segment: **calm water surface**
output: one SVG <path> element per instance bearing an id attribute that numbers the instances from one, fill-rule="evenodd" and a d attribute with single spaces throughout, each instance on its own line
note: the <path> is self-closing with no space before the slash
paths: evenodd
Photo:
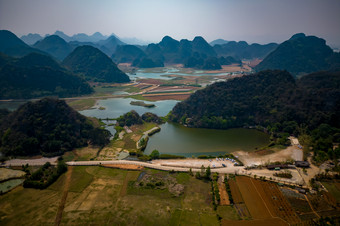
<path id="1" fill-rule="evenodd" d="M 130 98 L 111 98 L 113 99 L 99 100 L 98 105 L 105 108 L 105 110 L 93 109 L 78 111 L 82 114 L 86 116 L 94 117 L 103 119 L 108 118 L 116 118 L 134 109 L 138 114 L 142 115 L 146 112 L 151 112 L 156 114 L 159 116 L 166 116 L 172 109 L 178 101 L 174 100 L 168 100 L 152 102 L 148 101 L 143 101 L 148 104 L 153 104 L 157 106 L 152 108 L 148 108 L 141 106 L 131 105 L 130 102 L 137 100 Z"/>
<path id="2" fill-rule="evenodd" d="M 188 157 L 200 155 L 215 155 L 229 153 L 240 150 L 247 151 L 252 151 L 257 147 L 268 145 L 269 141 L 269 135 L 259 131 L 250 129 L 238 129 L 218 130 L 208 129 L 188 128 L 177 124 L 169 123 L 161 125 L 161 131 L 150 137 L 148 144 L 145 150 L 145 154 L 150 154 L 155 149 L 164 154 L 168 154 L 183 155 Z"/>

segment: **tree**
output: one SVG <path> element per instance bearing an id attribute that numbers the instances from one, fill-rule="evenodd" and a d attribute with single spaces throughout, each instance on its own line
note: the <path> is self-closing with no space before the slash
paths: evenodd
<path id="1" fill-rule="evenodd" d="M 213 175 L 213 180 L 216 181 L 218 180 L 218 173 L 216 171 Z"/>
<path id="2" fill-rule="evenodd" d="M 150 155 L 151 159 L 158 159 L 160 155 L 159 151 L 157 150 L 153 150 L 151 154 Z"/>
<path id="3" fill-rule="evenodd" d="M 201 176 L 199 172 L 196 172 L 195 177 L 198 179 L 200 179 Z"/>
<path id="4" fill-rule="evenodd" d="M 193 176 L 192 168 L 190 168 L 189 171 L 189 175 Z"/>
<path id="5" fill-rule="evenodd" d="M 205 172 L 205 168 L 203 164 L 201 167 L 201 174 L 199 175 L 203 176 Z"/>
<path id="6" fill-rule="evenodd" d="M 209 165 L 206 170 L 206 171 L 205 175 L 206 179 L 210 179 L 211 174 L 211 170 Z"/>

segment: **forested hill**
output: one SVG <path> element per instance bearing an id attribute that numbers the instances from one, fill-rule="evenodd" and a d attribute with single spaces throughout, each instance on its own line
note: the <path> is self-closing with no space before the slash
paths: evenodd
<path id="1" fill-rule="evenodd" d="M 114 82 L 121 83 L 130 81 L 129 77 L 117 67 L 117 65 L 106 55 L 98 49 L 91 46 L 85 45 L 76 48 L 73 52 L 64 59 L 63 64 L 67 68 L 75 73 L 81 74 L 88 80 L 98 82 L 105 82 L 109 83 Z"/>
<path id="2" fill-rule="evenodd" d="M 326 45 L 326 40 L 313 36 L 306 36 L 301 33 L 293 36 L 288 40 L 279 45 L 276 49 L 267 56 L 261 63 L 256 66 L 256 71 L 271 69 L 275 69 L 286 70 L 296 76 L 319 71 L 324 70 L 329 70 L 340 69 L 340 53 L 334 53 L 332 49 Z"/>
<path id="3" fill-rule="evenodd" d="M 65 101 L 54 99 L 46 98 L 36 102 L 28 102 L 15 111 L 0 119 L 0 152 L 7 156 L 17 156 L 38 155 L 42 154 L 46 156 L 58 155 L 77 147 L 85 146 L 89 143 L 97 145 L 103 145 L 109 142 L 109 132 L 99 128 L 95 128 L 90 120 L 80 114 L 68 106 Z"/>
<path id="4" fill-rule="evenodd" d="M 45 54 L 47 54 L 37 49 L 33 48 L 29 46 L 21 40 L 14 34 L 11 32 L 7 30 L 0 30 L 0 52 L 1 52 L 7 55 L 15 57 L 21 57 L 33 52 L 38 53 Z"/>
<path id="5" fill-rule="evenodd" d="M 55 96 L 62 97 L 77 96 L 93 92 L 93 90 L 85 80 L 65 70 L 49 56 L 43 55 L 36 53 L 31 53 L 24 57 L 17 59 L 11 58 L 0 53 L 0 99 L 26 99 L 45 96 Z"/>
<path id="6" fill-rule="evenodd" d="M 296 80 L 287 71 L 273 70 L 266 70 L 258 73 L 237 78 L 224 82 L 215 83 L 202 90 L 200 90 L 193 94 L 186 100 L 177 104 L 172 111 L 171 120 L 185 124 L 192 127 L 219 128 L 221 129 L 246 126 L 259 125 L 265 126 L 277 124 L 294 124 L 294 130 L 297 125 L 303 124 L 308 125 L 309 129 L 313 129 L 317 127 L 323 122 L 335 127 L 340 128 L 340 72 L 321 72 L 308 75 Z"/>

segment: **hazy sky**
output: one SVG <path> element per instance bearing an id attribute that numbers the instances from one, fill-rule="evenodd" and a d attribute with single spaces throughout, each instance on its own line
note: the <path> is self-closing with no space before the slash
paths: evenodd
<path id="1" fill-rule="evenodd" d="M 120 37 L 136 37 L 143 40 L 158 42 L 163 36 L 168 35 L 176 39 L 192 39 L 199 34 L 209 41 L 219 38 L 230 40 L 266 43 L 271 41 L 281 42 L 298 32 L 303 32 L 309 35 L 315 35 L 326 39 L 328 44 L 340 46 L 340 0 L 0 0 L 0 29 L 7 29 L 20 36 L 29 33 L 52 34 L 58 29 L 69 35 L 77 33 L 84 33 L 91 34 L 98 31 L 106 35 L 114 33 Z"/>

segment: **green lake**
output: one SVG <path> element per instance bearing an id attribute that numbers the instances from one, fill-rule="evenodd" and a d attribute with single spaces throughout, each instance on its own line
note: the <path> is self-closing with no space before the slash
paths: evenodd
<path id="1" fill-rule="evenodd" d="M 182 155 L 188 157 L 202 155 L 216 155 L 228 153 L 241 150 L 246 151 L 254 151 L 256 148 L 265 146 L 269 144 L 269 135 L 254 129 L 243 129 L 243 128 L 223 130 L 188 128 L 181 125 L 170 123 L 161 125 L 161 131 L 150 137 L 148 144 L 144 152 L 146 154 L 150 154 L 155 148 L 162 154 L 167 154 Z"/>

